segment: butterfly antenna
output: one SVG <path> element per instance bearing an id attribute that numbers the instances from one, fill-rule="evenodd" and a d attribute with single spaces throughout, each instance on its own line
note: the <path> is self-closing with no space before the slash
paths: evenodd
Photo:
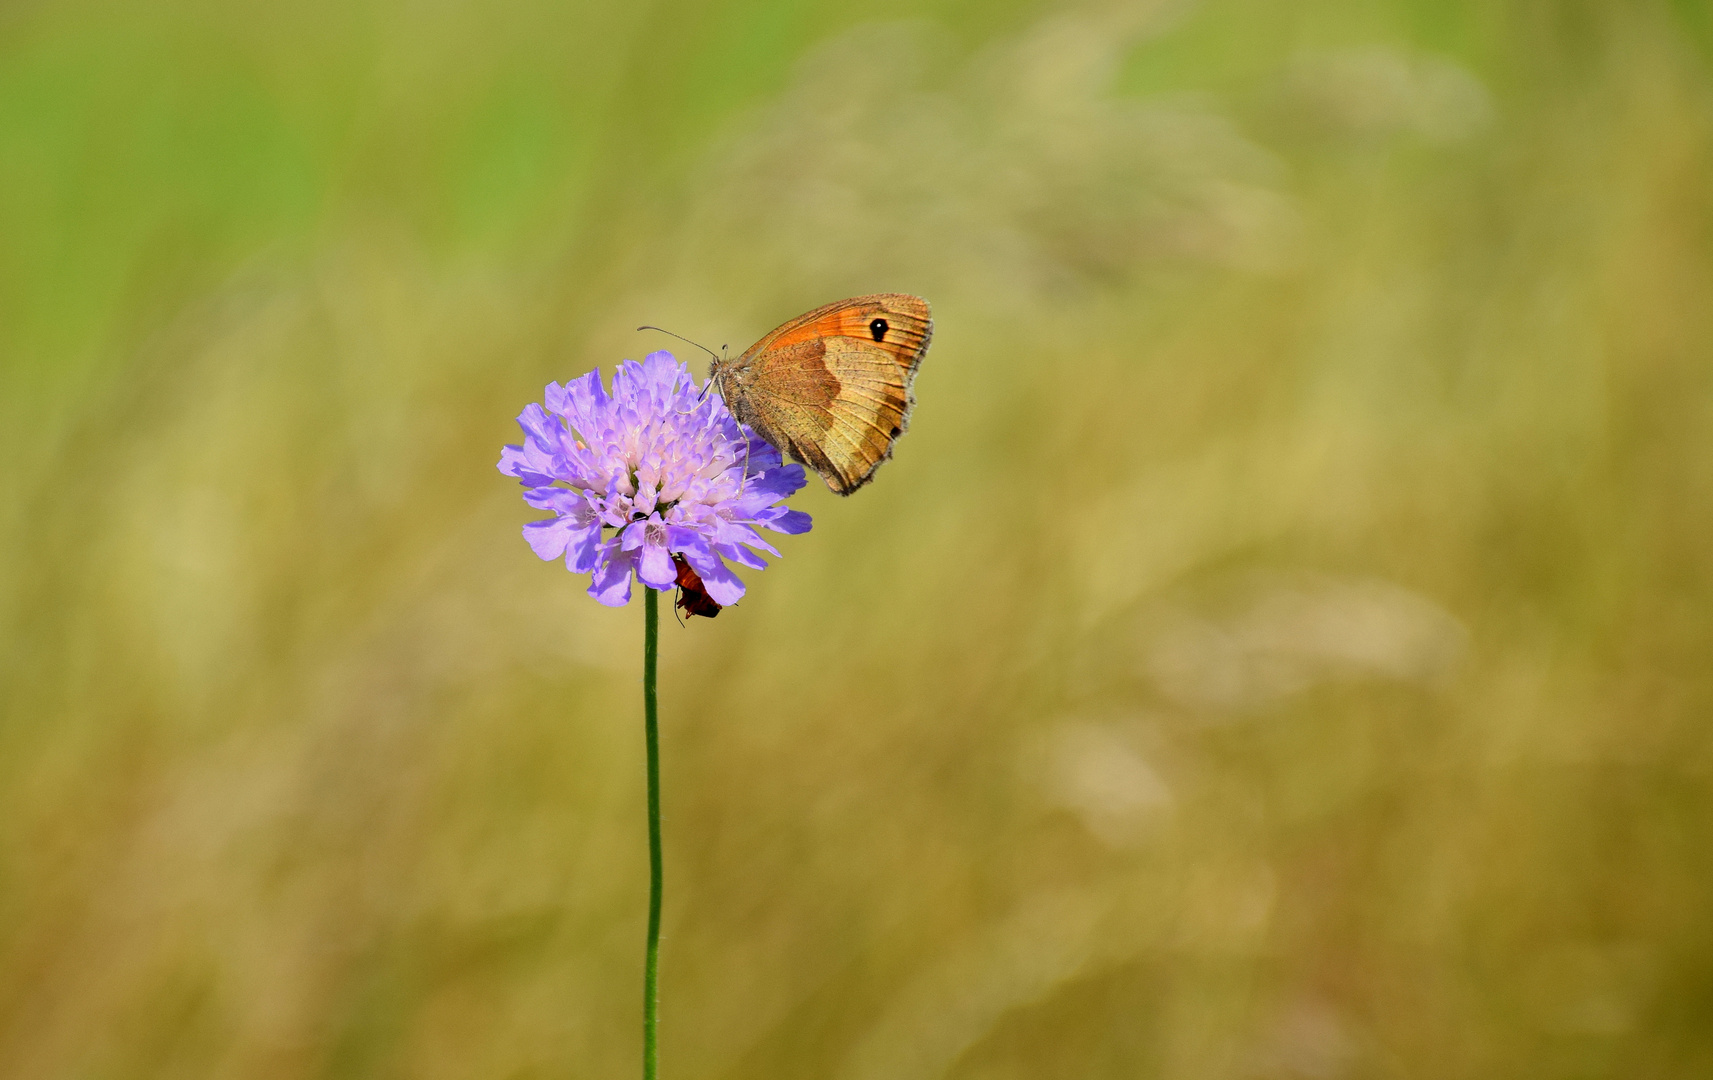
<path id="1" fill-rule="evenodd" d="M 707 353 L 717 361 L 721 359 L 720 355 L 707 347 L 675 333 L 656 326 L 648 325 L 638 326 L 637 331 L 652 330 L 666 334 L 692 345 Z"/>

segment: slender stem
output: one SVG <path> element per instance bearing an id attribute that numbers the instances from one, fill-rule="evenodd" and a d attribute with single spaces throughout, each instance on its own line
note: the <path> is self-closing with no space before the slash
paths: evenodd
<path id="1" fill-rule="evenodd" d="M 663 866 L 660 819 L 657 678 L 658 654 L 658 591 L 645 587 L 644 695 L 647 756 L 647 791 L 651 879 L 644 987 L 644 1080 L 656 1080 L 658 1063 L 657 1034 L 659 1006 L 658 987 L 659 928 L 661 919 Z"/>

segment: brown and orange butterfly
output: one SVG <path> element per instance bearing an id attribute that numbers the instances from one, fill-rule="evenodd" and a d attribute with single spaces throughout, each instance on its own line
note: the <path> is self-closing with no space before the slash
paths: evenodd
<path id="1" fill-rule="evenodd" d="M 709 376 L 736 417 L 785 454 L 817 471 L 833 491 L 846 496 L 870 481 L 878 467 L 890 457 L 895 441 L 907 430 L 914 403 L 912 381 L 931 340 L 932 324 L 928 302 L 908 294 L 875 294 L 838 301 L 796 317 L 766 335 L 734 361 L 714 360 Z"/>

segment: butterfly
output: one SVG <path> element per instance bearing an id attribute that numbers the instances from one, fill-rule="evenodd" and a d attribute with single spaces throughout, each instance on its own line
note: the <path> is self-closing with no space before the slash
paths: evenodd
<path id="1" fill-rule="evenodd" d="M 815 470 L 835 493 L 847 496 L 870 481 L 880 465 L 890 458 L 895 441 L 907 430 L 914 403 L 912 388 L 915 374 L 930 343 L 932 324 L 928 302 L 908 294 L 875 294 L 837 301 L 796 317 L 767 334 L 735 360 L 715 359 L 709 377 L 737 419 L 785 454 Z"/>

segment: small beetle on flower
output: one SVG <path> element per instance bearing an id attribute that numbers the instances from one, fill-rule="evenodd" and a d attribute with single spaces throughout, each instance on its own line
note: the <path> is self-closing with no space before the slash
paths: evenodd
<path id="1" fill-rule="evenodd" d="M 687 368 L 666 351 L 620 364 L 608 395 L 597 370 L 567 384 L 549 383 L 543 404 L 531 403 L 517 419 L 527 438 L 521 446 L 506 445 L 497 467 L 522 482 L 526 502 L 555 516 L 525 526 L 522 533 L 538 557 L 548 561 L 563 556 L 570 572 L 592 574 L 589 594 L 602 604 L 621 607 L 630 601 L 632 575 L 652 589 L 669 589 L 683 580 L 682 566 L 690 568 L 716 611 L 742 597 L 746 588 L 725 560 L 760 570 L 766 565 L 757 552 L 779 555 L 757 529 L 797 535 L 811 529 L 810 515 L 784 507 L 784 500 L 805 485 L 803 466 L 783 464 L 779 451 L 734 420 L 720 396 L 701 392 Z"/>

